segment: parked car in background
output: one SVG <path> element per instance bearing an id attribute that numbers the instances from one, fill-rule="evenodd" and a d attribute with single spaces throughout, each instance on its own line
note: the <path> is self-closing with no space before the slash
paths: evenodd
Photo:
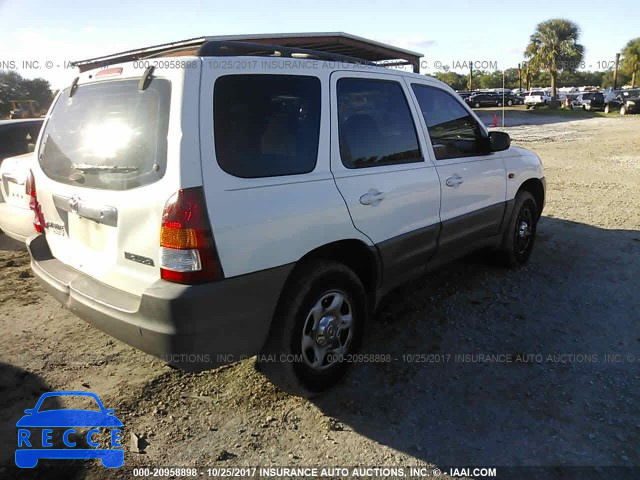
<path id="1" fill-rule="evenodd" d="M 572 109 L 573 103 L 576 98 L 579 95 L 575 93 L 565 93 L 560 95 L 559 94 L 558 100 L 559 100 L 561 104 L 561 108 Z"/>
<path id="2" fill-rule="evenodd" d="M 473 92 L 463 91 L 457 91 L 456 93 L 464 100 L 473 95 Z"/>
<path id="3" fill-rule="evenodd" d="M 0 120 L 0 230 L 12 238 L 22 241 L 33 231 L 33 215 L 29 209 L 29 199 L 25 192 L 26 176 L 30 167 L 33 155 L 28 153 L 33 150 L 38 136 L 43 123 L 43 119 L 21 119 L 17 120 Z"/>
<path id="4" fill-rule="evenodd" d="M 551 101 L 550 95 L 546 92 L 542 90 L 534 90 L 529 93 L 524 99 L 524 104 L 527 109 L 548 105 Z"/>
<path id="5" fill-rule="evenodd" d="M 608 96 L 605 99 L 604 110 L 605 114 L 618 109 L 621 115 L 625 115 L 628 113 L 637 113 L 640 106 L 640 89 L 629 89 L 627 90 L 622 90 L 616 91 L 614 97 Z"/>
<path id="6" fill-rule="evenodd" d="M 515 94 L 509 93 L 505 93 L 503 97 L 501 94 L 501 98 L 503 101 L 504 105 L 508 106 L 517 105 L 522 105 L 524 102 L 524 97 Z"/>
<path id="7" fill-rule="evenodd" d="M 502 106 L 502 97 L 494 93 L 475 93 L 466 99 L 467 104 L 474 108 L 488 107 L 497 106 Z"/>
<path id="8" fill-rule="evenodd" d="M 581 108 L 585 110 L 605 110 L 604 94 L 600 92 L 585 92 L 578 95 L 573 101 L 570 107 L 572 109 Z"/>
<path id="9" fill-rule="evenodd" d="M 31 152 L 23 155 L 6 158 L 0 166 L 0 230 L 13 239 L 23 242 L 34 232 L 33 220 L 34 215 L 30 208 L 30 194 L 27 190 L 27 186 L 30 172 L 35 155 Z"/>
<path id="10" fill-rule="evenodd" d="M 526 263 L 534 247 L 536 226 L 544 207 L 545 187 L 542 164 L 535 153 L 511 145 L 508 134 L 489 130 L 446 84 L 423 75 L 373 66 L 364 73 L 334 61 L 335 67 L 302 71 L 313 59 L 268 57 L 277 70 L 250 66 L 272 51 L 241 43 L 236 57 L 230 56 L 229 42 L 209 42 L 199 47 L 199 56 L 171 57 L 192 64 L 193 68 L 177 70 L 164 65 L 142 72 L 134 62 L 122 63 L 106 78 L 89 69 L 56 97 L 37 148 L 33 171 L 34 227 L 40 231 L 27 239 L 33 273 L 44 289 L 86 321 L 122 340 L 187 370 L 200 370 L 261 353 L 259 368 L 286 391 L 319 393 L 339 380 L 357 349 L 371 314 L 388 291 L 476 248 L 491 248 L 507 267 Z M 230 59 L 233 69 L 205 68 L 212 56 Z"/>
<path id="11" fill-rule="evenodd" d="M 35 144 L 44 120 L 40 118 L 36 119 L 0 120 L 0 165 L 4 158 L 25 154 L 33 150 Z"/>

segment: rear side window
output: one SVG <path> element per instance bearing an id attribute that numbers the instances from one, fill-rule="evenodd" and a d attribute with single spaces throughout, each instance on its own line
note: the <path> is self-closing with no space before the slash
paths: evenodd
<path id="1" fill-rule="evenodd" d="M 166 167 L 166 149 L 169 113 L 170 81 L 155 78 L 145 90 L 138 90 L 138 79 L 111 81 L 79 86 L 73 96 L 69 98 L 69 89 L 65 90 L 59 98 L 43 133 L 39 154 L 39 162 L 46 175 L 58 182 L 99 189 L 125 190 L 153 183 L 163 177 Z"/>
<path id="2" fill-rule="evenodd" d="M 288 75 L 242 75 L 225 75 L 217 79 L 214 89 L 214 122 L 216 157 L 221 168 L 229 174 L 244 178 L 254 178 L 309 173 L 315 168 L 318 150 L 320 123 L 320 81 L 317 77 Z"/>
<path id="3" fill-rule="evenodd" d="M 0 161 L 5 158 L 27 153 L 29 144 L 35 144 L 37 138 L 43 121 L 27 122 L 18 122 L 14 123 L 10 121 L 0 125 Z"/>
<path id="4" fill-rule="evenodd" d="M 340 151 L 343 164 L 348 168 L 361 168 L 417 162 L 423 161 L 420 151 L 415 127 L 406 97 L 400 84 L 394 81 L 377 80 L 357 78 L 341 78 L 337 83 Z"/>
<path id="5" fill-rule="evenodd" d="M 482 131 L 476 120 L 471 115 L 454 97 L 445 91 L 438 88 L 422 85 L 413 84 L 412 87 L 426 123 L 436 159 L 438 160 L 479 155 L 486 153 L 486 143 L 483 138 Z"/>

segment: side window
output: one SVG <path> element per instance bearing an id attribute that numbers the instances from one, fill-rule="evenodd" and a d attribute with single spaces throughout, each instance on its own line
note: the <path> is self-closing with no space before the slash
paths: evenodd
<path id="1" fill-rule="evenodd" d="M 288 75 L 247 75 L 224 75 L 216 81 L 214 89 L 214 121 L 216 156 L 220 167 L 226 172 L 237 177 L 252 178 L 299 174 L 311 172 L 316 166 L 318 150 L 320 122 L 320 81 L 317 77 Z"/>
<path id="2" fill-rule="evenodd" d="M 4 158 L 16 155 L 20 155 L 28 152 L 28 143 L 35 143 L 38 135 L 39 125 L 19 124 L 6 126 L 0 133 L 0 158 Z"/>
<path id="3" fill-rule="evenodd" d="M 394 81 L 377 80 L 357 78 L 341 78 L 337 83 L 338 119 L 340 153 L 343 164 L 350 169 L 419 162 L 424 161 L 420 152 L 416 130 L 406 97 L 400 84 Z"/>
<path id="4" fill-rule="evenodd" d="M 412 87 L 423 115 L 433 147 L 434 153 L 437 160 L 480 155 L 487 153 L 486 141 L 483 137 L 482 131 L 476 120 L 468 112 L 453 96 L 441 89 L 424 85 L 412 84 Z"/>
<path id="5" fill-rule="evenodd" d="M 12 156 L 15 141 L 13 133 L 14 129 L 12 128 L 4 127 L 0 124 L 0 160 L 7 157 Z"/>

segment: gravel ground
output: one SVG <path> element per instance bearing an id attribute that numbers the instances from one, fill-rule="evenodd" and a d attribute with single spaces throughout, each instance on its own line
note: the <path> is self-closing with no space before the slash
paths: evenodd
<path id="1" fill-rule="evenodd" d="M 12 469 L 17 419 L 47 390 L 87 390 L 96 392 L 124 423 L 125 470 L 108 471 L 94 461 L 63 464 L 67 467 L 29 471 L 29 478 L 129 478 L 133 466 L 317 466 L 406 466 L 410 465 L 495 466 L 640 466 L 640 416 L 638 412 L 640 368 L 640 115 L 507 127 L 515 143 L 539 153 L 546 168 L 548 198 L 531 264 L 512 272 L 493 266 L 477 254 L 390 294 L 363 351 L 391 355 L 392 362 L 356 364 L 342 384 L 328 394 L 311 401 L 287 395 L 270 384 L 249 360 L 196 375 L 177 371 L 82 323 L 41 290 L 29 271 L 28 256 L 20 246 L 0 234 L 0 463 L 0 478 L 23 478 L 27 472 Z M 131 434 L 138 435 L 137 451 L 130 451 Z"/>

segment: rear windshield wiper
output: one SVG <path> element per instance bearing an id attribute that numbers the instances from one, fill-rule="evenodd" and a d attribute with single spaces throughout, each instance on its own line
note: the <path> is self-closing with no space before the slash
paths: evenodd
<path id="1" fill-rule="evenodd" d="M 140 170 L 138 169 L 140 168 L 133 166 L 101 165 L 77 164 L 73 166 L 73 169 L 85 173 L 107 172 L 112 173 L 128 173 Z"/>

